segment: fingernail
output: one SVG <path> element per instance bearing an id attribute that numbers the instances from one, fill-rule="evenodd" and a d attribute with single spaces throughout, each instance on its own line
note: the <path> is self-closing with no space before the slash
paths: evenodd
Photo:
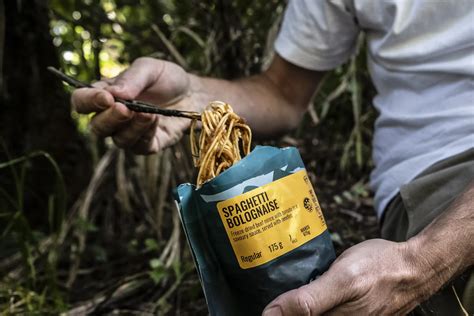
<path id="1" fill-rule="evenodd" d="M 281 316 L 283 315 L 280 307 L 278 306 L 274 306 L 268 309 L 265 309 L 262 315 L 263 316 Z"/>
<path id="2" fill-rule="evenodd" d="M 100 98 L 99 101 L 100 106 L 105 107 L 103 106 L 107 106 L 111 105 L 109 103 L 109 99 L 106 93 L 102 92 L 101 91 L 99 98 Z"/>

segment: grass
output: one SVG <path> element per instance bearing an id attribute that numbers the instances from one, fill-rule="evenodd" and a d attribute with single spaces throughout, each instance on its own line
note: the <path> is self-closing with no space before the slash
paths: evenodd
<path id="1" fill-rule="evenodd" d="M 180 151 L 185 149 L 179 145 L 154 156 L 137 158 L 112 147 L 99 161 L 89 184 L 78 201 L 69 210 L 61 203 L 66 195 L 63 180 L 57 164 L 46 152 L 36 152 L 0 163 L 0 171 L 8 170 L 11 178 L 15 181 L 15 195 L 10 195 L 4 188 L 0 202 L 7 207 L 1 213 L 2 238 L 0 242 L 0 315 L 27 314 L 55 315 L 62 312 L 79 313 L 105 313 L 126 302 L 135 300 L 146 292 L 140 301 L 149 303 L 143 311 L 162 314 L 175 308 L 176 294 L 186 291 L 201 293 L 199 284 L 195 279 L 193 264 L 182 234 L 178 214 L 173 209 L 172 201 L 163 197 L 170 196 L 172 188 L 176 186 L 177 177 L 190 177 L 190 175 L 176 175 L 169 161 L 177 154 L 186 161 L 188 154 Z M 33 224 L 24 211 L 25 181 L 27 171 L 34 167 L 32 160 L 44 158 L 50 163 L 58 184 L 48 198 L 48 208 L 49 228 L 42 231 L 33 229 Z M 189 161 L 181 165 L 190 165 Z M 197 308 L 206 308 L 202 304 Z M 28 168 L 24 164 L 31 164 Z"/>
<path id="2" fill-rule="evenodd" d="M 2 249 L 13 250 L 4 258 L 0 262 L 2 280 L 0 282 L 0 313 L 7 314 L 59 311 L 64 309 L 65 305 L 57 285 L 58 258 L 60 249 L 60 240 L 64 224 L 67 197 L 65 184 L 59 167 L 55 161 L 48 153 L 41 151 L 36 151 L 26 155 L 0 163 L 0 170 L 8 169 L 15 185 L 14 194 L 10 194 L 5 188 L 0 188 L 2 205 L 1 218 L 2 227 L 1 240 Z M 33 230 L 30 222 L 25 213 L 25 182 L 29 168 L 27 167 L 34 159 L 46 159 L 52 168 L 56 183 L 55 189 L 48 197 L 48 207 L 46 211 L 49 226 L 46 232 Z"/>

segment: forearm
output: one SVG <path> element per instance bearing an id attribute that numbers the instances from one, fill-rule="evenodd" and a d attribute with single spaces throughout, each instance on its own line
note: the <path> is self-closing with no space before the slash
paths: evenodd
<path id="1" fill-rule="evenodd" d="M 305 111 L 304 107 L 298 106 L 290 103 L 264 75 L 255 76 L 236 81 L 231 81 L 193 76 L 191 85 L 193 101 L 201 111 L 210 101 L 217 100 L 224 101 L 232 105 L 235 111 L 246 120 L 256 135 L 263 136 L 274 136 L 285 132 L 293 128 L 297 125 Z"/>
<path id="2" fill-rule="evenodd" d="M 296 127 L 310 104 L 313 96 L 325 73 L 303 69 L 287 62 L 276 55 L 269 69 L 258 75 L 233 81 L 199 77 L 194 75 L 190 75 L 190 96 L 195 108 L 200 111 L 211 101 L 220 100 L 231 104 L 236 112 L 247 120 L 252 129 L 257 136 L 267 137 L 281 134 Z"/>
<path id="3" fill-rule="evenodd" d="M 407 248 L 413 260 L 418 261 L 417 265 L 422 267 L 424 279 L 428 288 L 435 291 L 469 267 L 474 265 L 474 182 L 471 183 L 467 190 L 456 199 L 447 210 L 416 236 L 410 239 L 407 243 Z"/>

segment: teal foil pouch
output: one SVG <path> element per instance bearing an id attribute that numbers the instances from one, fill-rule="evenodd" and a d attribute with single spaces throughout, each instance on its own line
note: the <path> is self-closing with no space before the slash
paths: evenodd
<path id="1" fill-rule="evenodd" d="M 251 153 L 218 176 L 197 188 L 191 184 L 183 184 L 178 187 L 175 194 L 182 223 L 195 263 L 209 308 L 210 315 L 260 315 L 266 305 L 279 295 L 308 283 L 326 270 L 335 258 L 333 246 L 320 207 L 300 156 L 296 148 L 289 147 L 281 149 L 267 146 L 257 146 Z"/>

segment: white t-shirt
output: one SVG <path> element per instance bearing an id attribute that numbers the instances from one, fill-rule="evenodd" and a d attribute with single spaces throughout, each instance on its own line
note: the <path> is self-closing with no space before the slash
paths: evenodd
<path id="1" fill-rule="evenodd" d="M 409 182 L 420 173 L 434 163 L 474 147 L 474 0 L 292 0 L 288 5 L 281 30 L 275 43 L 276 52 L 289 62 L 310 70 L 329 70 L 345 62 L 354 51 L 357 36 L 360 31 L 365 31 L 368 48 L 368 63 L 371 76 L 378 93 L 373 102 L 379 114 L 375 124 L 375 133 L 373 143 L 373 159 L 376 167 L 371 175 L 371 185 L 375 193 L 375 207 L 379 216 L 393 197 L 398 193 L 401 186 Z"/>

